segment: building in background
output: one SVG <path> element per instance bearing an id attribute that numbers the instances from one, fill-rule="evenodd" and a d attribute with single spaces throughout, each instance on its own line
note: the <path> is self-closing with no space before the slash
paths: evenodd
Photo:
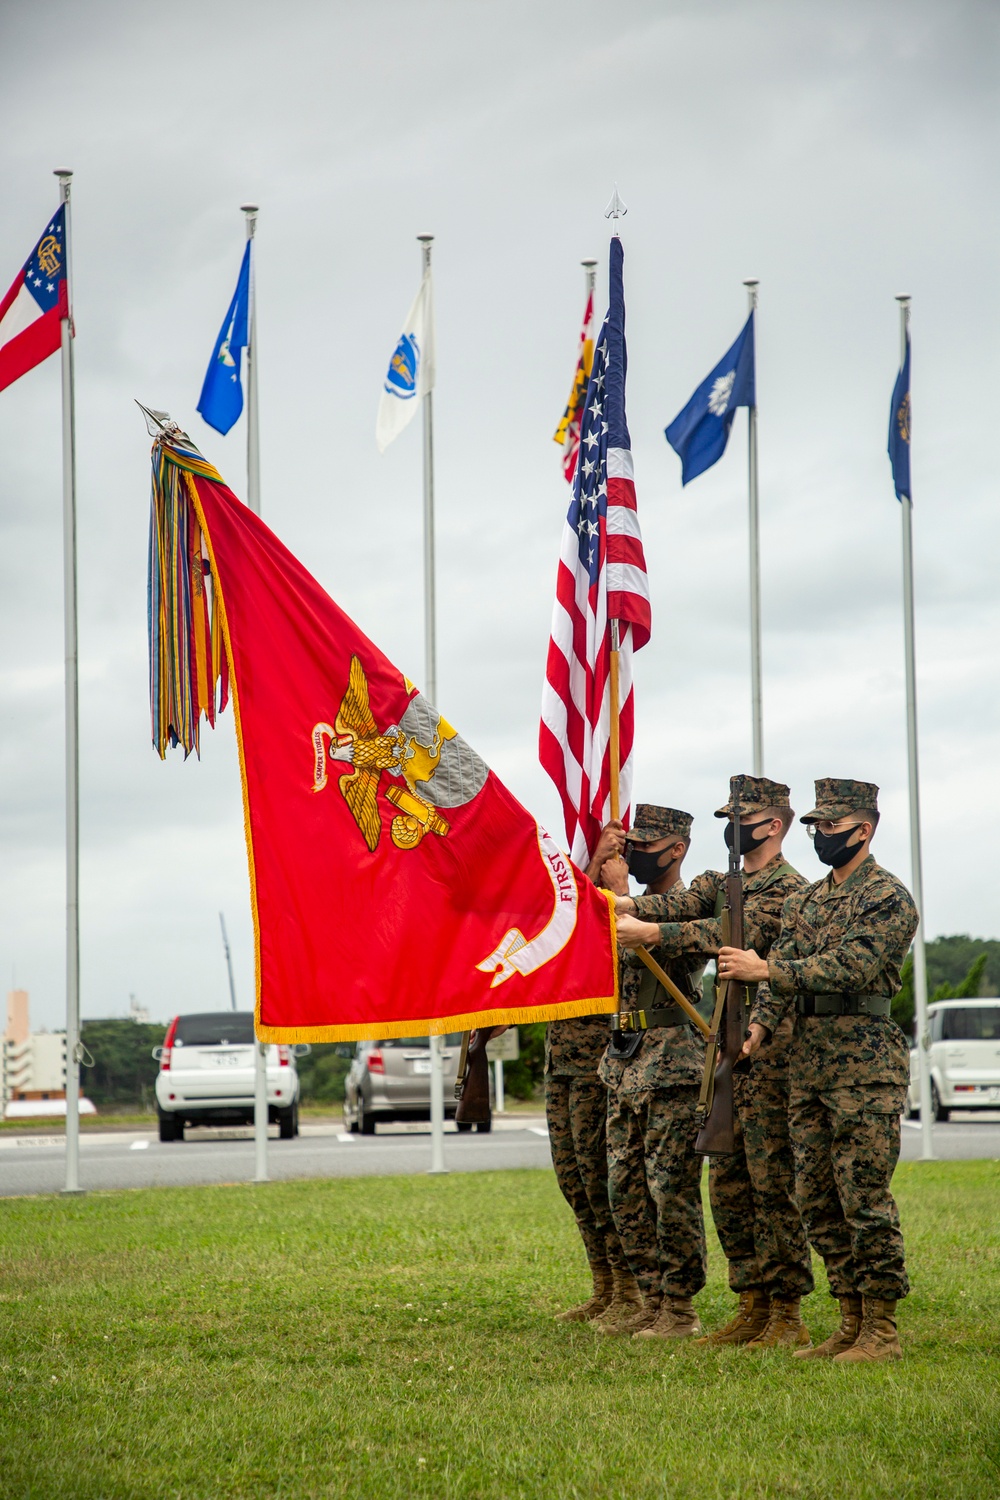
<path id="1" fill-rule="evenodd" d="M 66 1038 L 64 1033 L 30 1032 L 29 996 L 26 990 L 16 989 L 8 992 L 6 1027 L 0 1039 L 0 1101 L 4 1118 L 28 1118 L 34 1116 L 64 1116 L 66 1111 Z M 80 1113 L 95 1113 L 93 1103 L 81 1098 Z"/>

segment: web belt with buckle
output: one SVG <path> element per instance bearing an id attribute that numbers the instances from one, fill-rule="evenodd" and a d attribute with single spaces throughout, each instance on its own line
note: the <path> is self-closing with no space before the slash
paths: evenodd
<path id="1" fill-rule="evenodd" d="M 795 998 L 795 1009 L 798 1016 L 809 1017 L 834 1016 L 838 1015 L 890 1017 L 892 998 L 884 995 L 841 993 L 807 993 L 797 992 Z"/>
<path id="2" fill-rule="evenodd" d="M 689 1019 L 680 1006 L 675 1005 L 670 1007 L 649 1009 L 638 1009 L 617 1014 L 618 1029 L 624 1032 L 643 1031 L 652 1027 L 686 1025 L 690 1024 Z"/>

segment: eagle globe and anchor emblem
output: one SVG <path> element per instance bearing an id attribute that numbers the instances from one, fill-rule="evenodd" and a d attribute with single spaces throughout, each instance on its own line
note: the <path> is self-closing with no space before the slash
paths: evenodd
<path id="1" fill-rule="evenodd" d="M 333 725 L 323 720 L 314 725 L 311 738 L 314 759 L 313 792 L 320 793 L 327 787 L 332 769 L 347 766 L 339 778 L 340 791 L 371 853 L 378 848 L 383 830 L 378 798 L 383 775 L 401 779 L 384 787 L 384 796 L 396 811 L 390 822 L 390 841 L 401 850 L 415 849 L 428 834 L 447 838 L 451 826 L 442 811 L 465 806 L 484 788 L 490 768 L 420 693 L 411 698 L 399 722 L 380 731 L 370 708 L 368 681 L 359 657 L 351 656 L 348 685 Z M 528 939 L 516 926 L 507 930 L 491 953 L 475 967 L 491 976 L 491 989 L 520 973 L 524 977 L 554 958 L 568 942 L 576 926 L 578 905 L 576 880 L 570 862 L 547 833 L 537 827 L 539 853 L 551 883 L 554 903 L 551 918 L 536 936 Z"/>
<path id="2" fill-rule="evenodd" d="M 313 727 L 314 774 L 313 791 L 320 792 L 327 786 L 329 762 L 344 762 L 351 768 L 339 780 L 340 790 L 370 851 L 377 849 L 383 827 L 377 800 L 382 775 L 401 778 L 405 785 L 391 784 L 384 789 L 385 798 L 398 810 L 390 824 L 391 841 L 400 849 L 414 849 L 428 832 L 447 837 L 451 826 L 440 810 L 458 807 L 472 800 L 487 782 L 489 768 L 421 694 L 413 696 L 399 722 L 380 731 L 370 709 L 368 682 L 359 657 L 352 656 L 348 685 L 333 725 L 321 721 Z"/>

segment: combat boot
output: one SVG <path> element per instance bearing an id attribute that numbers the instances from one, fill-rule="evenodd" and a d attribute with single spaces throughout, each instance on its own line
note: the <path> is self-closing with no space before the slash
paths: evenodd
<path id="1" fill-rule="evenodd" d="M 642 1295 L 633 1274 L 626 1267 L 612 1269 L 613 1286 L 611 1300 L 602 1312 L 591 1319 L 604 1332 L 606 1325 L 615 1324 L 624 1318 L 632 1318 L 642 1307 Z"/>
<path id="2" fill-rule="evenodd" d="M 811 1338 L 801 1319 L 800 1310 L 801 1299 L 772 1296 L 770 1303 L 770 1314 L 766 1325 L 760 1333 L 744 1346 L 750 1350 L 761 1350 L 778 1348 L 803 1349 L 811 1347 Z"/>
<path id="3" fill-rule="evenodd" d="M 556 1315 L 556 1320 L 563 1322 L 589 1322 L 599 1316 L 609 1305 L 612 1299 L 613 1283 L 611 1267 L 606 1261 L 591 1264 L 593 1287 L 591 1297 L 581 1304 Z"/>
<path id="4" fill-rule="evenodd" d="M 690 1337 L 701 1333 L 702 1325 L 689 1297 L 664 1297 L 656 1320 L 648 1326 L 637 1329 L 632 1337 L 646 1339 L 678 1339 Z"/>
<path id="5" fill-rule="evenodd" d="M 860 1331 L 854 1345 L 835 1357 L 835 1362 L 844 1364 L 902 1359 L 902 1351 L 898 1338 L 895 1310 L 897 1301 L 866 1296 L 863 1299 L 863 1313 Z"/>
<path id="6" fill-rule="evenodd" d="M 695 1341 L 701 1345 L 742 1345 L 750 1342 L 762 1333 L 768 1322 L 770 1307 L 770 1300 L 767 1293 L 761 1288 L 750 1288 L 740 1293 L 737 1313 L 726 1325 Z"/>
<path id="7" fill-rule="evenodd" d="M 853 1294 L 839 1297 L 841 1312 L 841 1321 L 837 1330 L 818 1346 L 793 1350 L 793 1357 L 801 1359 L 833 1359 L 852 1347 L 859 1335 L 862 1316 L 862 1299 L 860 1295 Z"/>
<path id="8" fill-rule="evenodd" d="M 596 1331 L 604 1335 L 615 1336 L 628 1336 L 655 1323 L 659 1315 L 662 1301 L 662 1293 L 657 1289 L 642 1292 L 641 1305 L 628 1315 L 624 1313 L 613 1321 L 600 1320 L 593 1325 Z"/>

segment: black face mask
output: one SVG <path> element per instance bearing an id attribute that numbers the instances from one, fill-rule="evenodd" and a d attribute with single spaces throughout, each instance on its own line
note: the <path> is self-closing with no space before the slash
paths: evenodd
<path id="1" fill-rule="evenodd" d="M 660 861 L 664 854 L 670 852 L 661 850 L 652 854 L 629 841 L 627 859 L 630 872 L 637 882 L 647 886 L 661 879 L 670 867 L 671 860 L 662 865 Z"/>
<path id="2" fill-rule="evenodd" d="M 816 854 L 821 862 L 835 869 L 843 866 L 856 856 L 861 846 L 856 843 L 849 847 L 847 842 L 862 825 L 859 824 L 827 836 L 817 829 L 814 835 L 814 845 Z"/>
<path id="3" fill-rule="evenodd" d="M 739 853 L 741 858 L 754 851 L 762 841 L 754 838 L 754 831 L 770 820 L 763 820 L 754 824 L 740 823 L 740 844 Z M 734 836 L 734 824 L 728 821 L 725 830 L 725 841 L 729 849 L 733 850 Z"/>

